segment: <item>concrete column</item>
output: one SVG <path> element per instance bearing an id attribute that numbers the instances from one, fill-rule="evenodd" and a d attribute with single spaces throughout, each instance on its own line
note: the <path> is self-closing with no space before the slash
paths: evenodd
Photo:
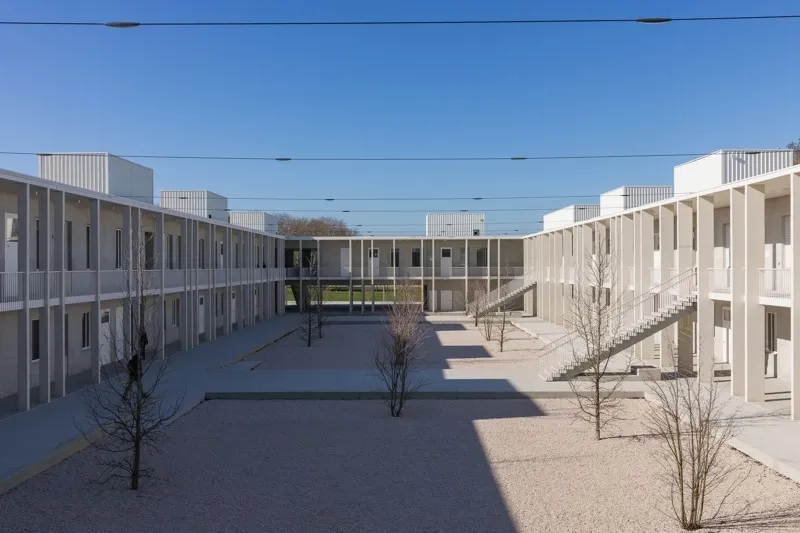
<path id="1" fill-rule="evenodd" d="M 207 222 L 205 229 L 206 236 L 205 241 L 206 244 L 204 252 L 205 256 L 204 260 L 207 271 L 208 280 L 207 295 L 207 304 L 205 307 L 206 318 L 205 322 L 206 334 L 206 340 L 210 341 L 215 338 L 216 301 L 216 297 L 214 289 L 214 273 L 216 248 L 215 237 L 216 237 L 214 227 L 210 222 Z"/>
<path id="2" fill-rule="evenodd" d="M 800 420 L 800 339 L 800 290 L 800 248 L 798 244 L 800 236 L 800 173 L 793 173 L 790 177 L 790 188 L 791 258 L 792 269 L 791 274 L 791 319 L 790 329 L 791 347 L 789 369 L 789 376 L 791 395 L 790 400 L 791 416 L 792 420 Z"/>
<path id="3" fill-rule="evenodd" d="M 52 194 L 54 206 L 54 216 L 53 225 L 54 235 L 53 250 L 54 258 L 53 267 L 59 278 L 57 298 L 58 302 L 55 310 L 54 331 L 54 358 L 53 362 L 54 384 L 54 397 L 62 397 L 67 393 L 65 384 L 67 371 L 65 337 L 66 339 L 65 322 L 66 307 L 65 302 L 65 243 L 64 232 L 65 210 L 65 195 L 63 191 L 54 190 Z"/>
<path id="4" fill-rule="evenodd" d="M 563 246 L 563 229 L 553 233 L 553 267 L 554 278 L 553 285 L 555 294 L 553 300 L 553 322 L 557 324 L 563 324 L 564 320 L 563 311 L 564 313 L 563 304 L 564 299 L 563 288 L 564 286 L 561 281 L 563 273 L 563 263 L 564 259 Z"/>
<path id="5" fill-rule="evenodd" d="M 93 382 L 98 383 L 102 380 L 100 361 L 100 347 L 101 343 L 100 324 L 101 299 L 100 280 L 100 199 L 92 199 L 90 206 L 90 239 L 91 243 L 90 258 L 90 265 L 95 274 L 95 292 L 90 314 L 91 320 L 90 326 L 91 364 Z"/>
<path id="6" fill-rule="evenodd" d="M 648 210 L 639 211 L 641 224 L 640 229 L 641 240 L 640 253 L 640 266 L 639 273 L 641 281 L 641 292 L 649 291 L 651 289 L 654 263 L 654 217 L 652 212 Z M 654 336 L 650 336 L 639 343 L 641 347 L 641 358 L 652 361 L 654 357 Z"/>
<path id="7" fill-rule="evenodd" d="M 469 292 L 469 251 L 468 244 L 469 240 L 465 238 L 464 271 L 464 277 L 465 275 L 464 284 L 465 290 L 464 294 L 465 310 L 465 314 L 468 309 L 468 303 L 470 295 Z"/>
<path id="8" fill-rule="evenodd" d="M 430 303 L 432 312 L 436 312 L 436 302 L 437 298 L 436 287 L 435 283 L 436 279 L 435 271 L 436 265 L 436 258 L 435 237 L 432 241 L 432 249 L 431 253 L 432 263 L 432 279 L 431 277 L 432 284 L 432 288 L 431 292 L 433 296 Z"/>
<path id="9" fill-rule="evenodd" d="M 622 215 L 620 218 L 620 230 L 621 240 L 620 245 L 621 255 L 620 259 L 621 271 L 621 295 L 633 290 L 631 286 L 633 280 L 631 270 L 634 266 L 634 245 L 635 237 L 633 215 Z"/>
<path id="10" fill-rule="evenodd" d="M 234 247 L 232 241 L 232 232 L 230 228 L 224 227 L 223 243 L 224 247 L 223 264 L 221 266 L 225 271 L 225 286 L 223 292 L 223 316 L 224 320 L 223 327 L 223 334 L 226 335 L 231 333 L 233 326 L 233 315 L 234 305 L 232 299 L 233 288 L 232 285 L 232 270 L 236 263 L 234 261 Z M 241 321 L 241 316 L 237 314 L 237 321 Z M 241 294 L 237 294 L 237 300 L 241 298 Z"/>
<path id="11" fill-rule="evenodd" d="M 392 274 L 393 288 L 393 292 L 392 301 L 394 302 L 396 298 L 396 290 L 397 286 L 396 282 L 397 278 L 397 272 L 399 268 L 399 252 L 395 258 L 396 242 L 395 238 L 392 241 L 392 249 L 390 257 L 393 259 L 391 263 L 393 267 Z"/>
<path id="12" fill-rule="evenodd" d="M 572 295 L 572 286 L 569 281 L 569 276 L 572 271 L 574 274 L 573 239 L 573 234 L 574 228 L 564 229 L 562 236 L 562 250 L 564 263 L 563 270 L 564 274 L 563 295 L 563 324 L 568 325 L 572 323 L 573 306 Z"/>
<path id="13" fill-rule="evenodd" d="M 165 358 L 165 331 L 166 317 L 164 309 L 165 295 L 165 269 L 167 262 L 164 233 L 165 231 L 165 217 L 163 213 L 157 213 L 155 217 L 156 263 L 158 282 L 159 297 L 160 304 L 157 310 L 158 324 L 161 328 L 161 332 L 158 336 L 159 342 L 157 348 L 157 357 L 161 358 Z"/>
<path id="14" fill-rule="evenodd" d="M 541 244 L 541 253 L 543 269 L 545 273 L 545 279 L 542 285 L 542 296 L 541 300 L 538 304 L 542 312 L 542 318 L 547 321 L 552 321 L 551 303 L 552 271 L 550 260 L 550 246 L 551 234 L 544 234 L 540 236 Z"/>
<path id="15" fill-rule="evenodd" d="M 486 294 L 488 295 L 491 291 L 491 239 L 487 237 L 486 242 L 487 242 L 486 265 L 487 272 L 486 279 L 487 286 L 486 287 Z"/>
<path id="16" fill-rule="evenodd" d="M 671 271 L 674 267 L 674 239 L 675 217 L 673 206 L 665 205 L 659 206 L 659 235 L 660 251 L 659 255 L 660 263 L 660 283 L 665 283 L 672 278 L 673 275 Z M 673 353 L 667 353 L 667 346 L 674 345 L 677 341 L 677 331 L 675 326 L 668 326 L 661 331 L 659 335 L 660 339 L 659 362 L 661 370 L 671 366 Z"/>
<path id="17" fill-rule="evenodd" d="M 677 239 L 677 271 L 679 274 L 693 267 L 693 258 L 694 254 L 692 232 L 694 215 L 692 201 L 679 201 L 676 205 Z M 677 342 L 678 362 L 678 370 L 684 374 L 693 372 L 694 368 L 692 353 L 692 336 L 686 334 L 685 325 L 679 324 L 679 328 L 684 328 L 679 331 Z"/>
<path id="18" fill-rule="evenodd" d="M 188 315 L 189 308 L 188 304 L 190 291 L 187 273 L 189 271 L 188 260 L 185 256 L 185 249 L 190 241 L 188 228 L 189 222 L 186 218 L 180 218 L 180 240 L 182 248 L 180 252 L 178 263 L 183 270 L 183 288 L 180 294 L 179 311 L 179 330 L 180 334 L 181 350 L 186 351 L 189 347 L 190 329 L 189 325 L 190 321 Z"/>
<path id="19" fill-rule="evenodd" d="M 698 377 L 702 382 L 711 383 L 714 375 L 714 301 L 709 298 L 709 271 L 714 265 L 714 199 L 710 196 L 700 196 L 697 200 L 697 289 L 698 293 L 697 304 Z M 764 339 L 762 330 L 762 345 Z"/>
<path id="20" fill-rule="evenodd" d="M 763 185 L 750 185 L 745 187 L 745 315 L 745 400 L 751 402 L 763 402 L 765 393 L 764 336 L 764 310 L 759 301 L 759 269 L 764 268 L 765 258 L 765 198 Z"/>
<path id="21" fill-rule="evenodd" d="M 303 261 L 303 241 L 299 239 L 299 292 L 300 294 L 295 297 L 299 300 L 297 303 L 301 312 L 304 310 L 305 301 L 303 287 L 303 270 L 304 266 Z M 362 248 L 362 254 L 363 252 L 363 246 Z"/>
<path id="22" fill-rule="evenodd" d="M 127 300 L 123 302 L 123 353 L 126 360 L 130 358 L 131 326 L 132 322 L 131 311 L 132 313 L 133 279 L 133 257 L 132 253 L 134 236 L 134 231 L 139 232 L 138 215 L 138 210 L 135 210 L 129 206 L 124 206 L 122 214 L 123 218 L 122 239 L 122 268 L 125 269 L 125 290 L 129 293 Z M 136 219 L 133 214 L 137 214 Z"/>
<path id="23" fill-rule="evenodd" d="M 349 292 L 349 313 L 352 314 L 353 310 L 353 264 L 353 258 L 352 239 L 348 239 L 348 261 L 349 275 L 348 280 L 349 284 L 348 288 Z"/>
<path id="24" fill-rule="evenodd" d="M 375 289 L 374 278 L 375 274 L 372 262 L 371 256 L 369 260 L 370 264 L 370 273 L 371 295 L 371 310 L 374 314 L 375 308 Z M 374 239 L 370 239 L 370 246 L 374 254 Z"/>
<path id="25" fill-rule="evenodd" d="M 363 314 L 365 310 L 365 288 L 364 265 L 364 241 L 362 238 L 360 241 L 360 265 L 359 269 L 361 281 L 361 313 Z"/>
<path id="26" fill-rule="evenodd" d="M 30 389 L 31 381 L 30 377 L 31 357 L 31 325 L 29 292 L 30 262 L 30 185 L 26 183 L 20 183 L 17 190 L 18 208 L 17 230 L 18 234 L 18 262 L 19 294 L 22 300 L 23 307 L 18 313 L 18 411 L 26 411 L 30 409 Z"/>
<path id="27" fill-rule="evenodd" d="M 39 369 L 39 403 L 46 403 L 50 401 L 52 371 L 51 364 L 51 335 L 52 331 L 50 298 L 51 294 L 51 236 L 50 189 L 46 188 L 39 191 L 39 240 L 38 244 L 40 256 L 40 270 L 44 271 L 44 283 L 43 304 L 39 316 L 39 346 L 40 350 Z M 63 346 L 63 339 L 60 344 Z"/>

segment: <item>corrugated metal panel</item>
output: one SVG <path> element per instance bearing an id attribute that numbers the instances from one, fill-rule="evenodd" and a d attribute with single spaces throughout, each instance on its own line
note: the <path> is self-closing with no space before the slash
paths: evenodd
<path id="1" fill-rule="evenodd" d="M 723 154 L 723 170 L 722 183 L 728 183 L 775 171 L 793 165 L 793 150 L 773 150 L 767 151 L 747 150 L 735 151 L 725 150 Z"/>
<path id="2" fill-rule="evenodd" d="M 228 202 L 227 197 L 222 196 L 209 191 L 205 191 L 207 195 L 207 209 L 212 219 L 224 221 L 228 221 Z"/>
<path id="3" fill-rule="evenodd" d="M 125 197 L 145 203 L 153 204 L 153 170 L 149 168 L 109 154 L 108 161 L 108 194 Z"/>
<path id="4" fill-rule="evenodd" d="M 577 221 L 581 221 L 586 220 L 600 216 L 600 204 L 580 204 L 574 206 L 575 212 L 573 220 Z"/>
<path id="5" fill-rule="evenodd" d="M 630 209 L 669 198 L 673 195 L 673 190 L 671 186 L 625 186 L 623 194 L 628 195 L 623 197 L 625 209 Z"/>
<path id="6" fill-rule="evenodd" d="M 204 218 L 210 218 L 224 222 L 228 222 L 227 203 L 227 198 L 215 194 L 205 190 L 177 190 L 163 191 L 160 192 L 160 205 L 163 207 L 187 213 Z"/>
<path id="7" fill-rule="evenodd" d="M 434 237 L 438 236 L 457 237 L 474 236 L 476 231 L 478 235 L 485 235 L 485 217 L 483 213 L 431 213 L 426 215 L 426 235 Z"/>
<path id="8" fill-rule="evenodd" d="M 95 153 L 66 153 L 62 154 L 39 155 L 39 174 L 41 178 L 72 186 L 86 189 L 101 193 L 108 194 L 108 186 L 107 177 L 108 173 L 107 154 Z"/>
<path id="9" fill-rule="evenodd" d="M 255 230 L 261 232 L 274 232 L 269 230 L 270 222 L 273 218 L 272 225 L 276 226 L 277 218 L 261 211 L 229 211 L 229 222 L 235 225 Z"/>

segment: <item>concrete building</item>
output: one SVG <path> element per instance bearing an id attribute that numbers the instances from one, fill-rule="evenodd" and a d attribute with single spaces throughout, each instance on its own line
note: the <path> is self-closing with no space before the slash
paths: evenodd
<path id="1" fill-rule="evenodd" d="M 431 237 L 457 237 L 480 236 L 485 235 L 485 215 L 482 213 L 430 213 L 426 215 L 426 236 Z"/>
<path id="2" fill-rule="evenodd" d="M 789 150 L 770 151 L 719 151 L 674 168 L 675 195 L 635 206 L 617 205 L 596 217 L 579 220 L 524 237 L 526 270 L 536 278 L 533 290 L 525 296 L 525 311 L 558 325 L 569 324 L 572 287 L 581 280 L 587 254 L 608 254 L 615 266 L 613 280 L 601 289 L 619 301 L 628 343 L 620 343 L 619 349 L 632 349 L 639 360 L 665 367 L 669 362 L 659 356 L 668 334 L 677 345 L 679 366 L 688 371 L 696 370 L 700 379 L 709 382 L 716 373 L 729 373 L 731 393 L 753 403 L 767 400 L 767 381 L 773 389 L 790 391 L 793 419 L 800 419 L 800 343 L 793 342 L 800 334 L 800 314 L 796 300 L 800 294 L 800 269 L 792 268 L 800 259 L 800 247 L 792 245 L 800 233 L 800 165 L 792 165 L 798 155 Z M 545 379 L 563 379 L 580 369 L 567 362 L 568 332 L 563 343 L 554 343 L 541 354 Z"/>
<path id="3" fill-rule="evenodd" d="M 154 312 L 156 324 L 163 324 L 163 334 L 153 336 L 160 341 L 151 347 L 157 356 L 188 348 L 284 312 L 284 238 L 231 224 L 215 217 L 193 215 L 153 205 L 151 192 L 149 203 L 107 193 L 133 191 L 137 197 L 152 189 L 152 171 L 112 156 L 92 154 L 81 164 L 79 154 L 59 155 L 58 165 L 40 164 L 51 180 L 0 170 L 0 214 L 4 240 L 0 253 L 0 398 L 16 397 L 18 410 L 30 408 L 32 390 L 38 389 L 36 400 L 45 403 L 83 384 L 101 379 L 101 369 L 121 347 L 110 346 L 110 338 L 121 338 L 131 322 L 126 289 L 133 274 L 128 259 L 136 249 L 142 250 L 150 292 L 164 301 Z M 132 170 L 146 181 L 124 191 L 115 188 L 118 177 Z M 81 171 L 89 163 L 90 181 Z"/>

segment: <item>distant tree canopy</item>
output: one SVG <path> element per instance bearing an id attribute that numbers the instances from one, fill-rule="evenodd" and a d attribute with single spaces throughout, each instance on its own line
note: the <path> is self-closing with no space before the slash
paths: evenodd
<path id="1" fill-rule="evenodd" d="M 793 159 L 793 164 L 800 164 L 800 137 L 795 141 L 791 142 L 786 145 L 786 148 L 794 150 Z"/>
<path id="2" fill-rule="evenodd" d="M 280 213 L 276 215 L 278 220 L 278 234 L 286 236 L 351 236 L 356 235 L 359 233 L 352 229 L 342 220 L 332 217 L 298 217 L 285 213 Z"/>

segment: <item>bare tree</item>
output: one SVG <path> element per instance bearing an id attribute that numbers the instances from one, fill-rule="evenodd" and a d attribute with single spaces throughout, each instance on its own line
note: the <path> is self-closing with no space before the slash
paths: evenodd
<path id="1" fill-rule="evenodd" d="M 726 464 L 722 456 L 728 442 L 735 434 L 735 414 L 726 416 L 723 411 L 725 403 L 716 384 L 700 383 L 692 373 L 682 372 L 679 367 L 677 350 L 672 340 L 667 337 L 664 355 L 671 358 L 676 371 L 674 378 L 661 381 L 647 381 L 653 401 L 645 419 L 646 428 L 662 443 L 657 453 L 663 481 L 669 489 L 672 512 L 680 526 L 686 530 L 694 530 L 709 526 L 722 512 L 734 491 L 750 473 L 750 469 L 738 470 L 731 464 Z M 713 499 L 714 505 L 708 504 Z"/>
<path id="2" fill-rule="evenodd" d="M 479 325 L 479 304 L 478 300 L 482 295 L 486 293 L 486 284 L 484 280 L 476 279 L 471 279 L 468 283 L 468 300 L 470 303 L 467 308 L 468 314 L 472 313 L 474 317 L 474 325 L 477 329 Z"/>
<path id="3" fill-rule="evenodd" d="M 586 253 L 581 275 L 576 276 L 573 294 L 565 295 L 564 301 L 570 310 L 564 315 L 567 328 L 574 331 L 574 338 L 566 348 L 570 351 L 574 366 L 585 369 L 583 373 L 570 378 L 569 383 L 578 407 L 577 417 L 593 424 L 596 439 L 600 441 L 602 429 L 620 417 L 619 400 L 616 395 L 630 367 L 630 356 L 626 353 L 621 353 L 616 356 L 617 371 L 612 371 L 609 349 L 620 336 L 624 317 L 620 313 L 621 303 L 614 298 L 616 283 L 616 266 L 612 255 L 608 254 L 603 237 L 598 240 L 597 253 Z"/>
<path id="4" fill-rule="evenodd" d="M 496 317 L 495 313 L 491 312 L 484 312 L 480 317 L 484 338 L 488 341 L 493 340 L 494 336 Z"/>
<path id="5" fill-rule="evenodd" d="M 276 215 L 278 222 L 278 234 L 286 236 L 351 236 L 358 235 L 357 231 L 347 226 L 345 222 L 339 219 L 331 217 L 298 217 L 285 213 L 280 213 Z"/>
<path id="6" fill-rule="evenodd" d="M 315 321 L 315 326 L 317 334 L 320 339 L 323 337 L 323 328 L 327 323 L 327 316 L 324 309 L 324 302 L 328 299 L 330 299 L 330 289 L 328 286 L 317 284 L 318 285 L 309 287 L 309 301 L 314 303 Z"/>
<path id="7" fill-rule="evenodd" d="M 504 346 L 507 339 L 507 334 L 510 327 L 510 319 L 508 306 L 508 302 L 504 301 L 501 301 L 498 306 L 497 319 L 497 339 L 499 344 L 500 352 L 503 352 Z"/>
<path id="8" fill-rule="evenodd" d="M 102 453 L 101 463 L 104 467 L 100 482 L 118 478 L 127 479 L 131 490 L 138 490 L 141 479 L 151 476 L 153 470 L 142 466 L 142 455 L 145 450 L 156 450 L 165 437 L 164 428 L 180 411 L 183 401 L 182 393 L 174 402 L 166 403 L 163 397 L 164 380 L 168 372 L 167 360 L 154 357 L 158 352 L 164 328 L 163 303 L 154 281 L 156 272 L 151 269 L 155 259 L 146 255 L 147 244 L 139 239 L 125 263 L 124 274 L 130 266 L 130 277 L 126 276 L 123 293 L 123 305 L 131 326 L 111 329 L 108 340 L 110 351 L 109 361 L 101 367 L 101 382 L 87 388 L 84 399 L 91 427 L 100 431 L 100 439 L 92 439 L 78 426 L 91 445 Z M 100 321 L 111 319 L 104 315 Z"/>
<path id="9" fill-rule="evenodd" d="M 301 318 L 298 330 L 299 335 L 306 344 L 307 347 L 311 347 L 317 331 L 318 312 L 311 304 L 311 298 L 305 294 L 301 294 L 302 303 L 300 311 Z M 313 293 L 315 289 L 313 286 L 307 289 L 307 293 Z"/>
<path id="10" fill-rule="evenodd" d="M 382 335 L 376 343 L 374 362 L 378 373 L 386 389 L 387 394 L 385 401 L 392 417 L 400 417 L 404 407 L 411 394 L 423 384 L 413 382 L 412 375 L 419 361 L 423 356 L 421 350 L 425 332 L 422 322 L 423 312 L 416 298 L 417 289 L 407 282 L 397 286 L 394 303 L 390 306 Z"/>

